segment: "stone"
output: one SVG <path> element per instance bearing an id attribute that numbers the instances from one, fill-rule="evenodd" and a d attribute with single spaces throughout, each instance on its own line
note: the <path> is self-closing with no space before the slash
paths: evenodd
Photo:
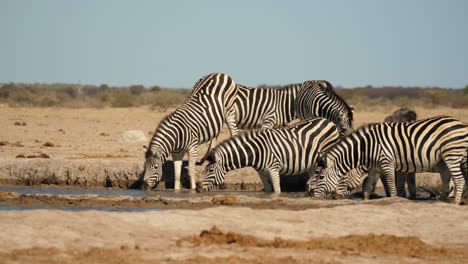
<path id="1" fill-rule="evenodd" d="M 129 130 L 125 132 L 124 132 L 122 136 L 122 140 L 125 142 L 132 142 L 147 141 L 147 139 L 144 133 L 140 130 Z"/>

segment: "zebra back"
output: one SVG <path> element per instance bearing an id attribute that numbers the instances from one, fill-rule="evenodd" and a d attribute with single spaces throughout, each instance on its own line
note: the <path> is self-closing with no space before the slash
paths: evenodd
<path id="1" fill-rule="evenodd" d="M 346 101 L 336 94 L 332 85 L 327 81 L 305 81 L 302 85 L 297 97 L 296 104 L 296 112 L 299 118 L 304 119 L 314 117 L 322 117 L 331 120 L 338 128 L 342 136 L 349 134 L 353 131 L 352 125 L 353 117 L 353 108 L 348 105 Z"/>
<path id="2" fill-rule="evenodd" d="M 278 89 L 272 88 L 252 88 L 240 85 L 238 85 L 238 95 L 235 103 L 236 115 L 236 123 L 238 128 L 248 129 L 257 128 L 277 128 L 285 126 L 290 122 L 296 118 L 295 107 L 295 102 L 297 94 L 302 84 L 291 84 Z"/>

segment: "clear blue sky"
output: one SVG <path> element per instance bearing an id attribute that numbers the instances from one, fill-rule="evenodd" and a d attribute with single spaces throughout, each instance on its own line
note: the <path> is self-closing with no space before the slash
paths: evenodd
<path id="1" fill-rule="evenodd" d="M 138 84 L 171 87 L 191 87 L 199 77 L 213 71 L 229 73 L 238 83 L 254 86 L 261 84 L 284 84 L 312 79 L 326 79 L 337 85 L 348 87 L 363 85 L 386 85 L 462 87 L 468 84 L 468 1 L 458 0 L 443 1 L 423 0 L 293 1 L 252 1 L 248 0 L 234 1 L 130 1 L 110 0 L 106 1 L 0 0 L 0 82 L 54 82 L 121 85 Z"/>

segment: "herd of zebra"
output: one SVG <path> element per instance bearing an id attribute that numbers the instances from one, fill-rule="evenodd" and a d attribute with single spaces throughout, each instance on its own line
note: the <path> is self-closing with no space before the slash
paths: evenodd
<path id="1" fill-rule="evenodd" d="M 208 191 L 223 183 L 227 172 L 244 167 L 252 167 L 258 171 L 266 192 L 281 192 L 279 175 L 294 175 L 305 173 L 309 175 L 306 187 L 308 194 L 315 197 L 322 197 L 328 195 L 343 196 L 363 182 L 364 197 L 368 196 L 378 178 L 382 180 L 387 196 L 406 196 L 405 185 L 407 180 L 410 197 L 416 197 L 414 172 L 440 172 L 444 196 L 450 194 L 449 182 L 453 181 L 453 194 L 457 204 L 461 204 L 467 180 L 468 126 L 453 118 L 445 116 L 417 120 L 414 111 L 396 112 L 382 123 L 368 124 L 353 130 L 353 109 L 337 93 L 328 81 L 307 81 L 303 83 L 291 84 L 278 89 L 250 88 L 238 84 L 228 75 L 221 73 L 210 73 L 196 82 L 190 95 L 183 104 L 161 121 L 150 141 L 145 153 L 143 188 L 154 188 L 161 179 L 163 164 L 171 154 L 174 162 L 175 180 L 174 189 L 180 189 L 180 179 L 183 156 L 188 153 L 190 187 L 199 191 Z M 211 142 L 218 136 L 225 121 L 228 126 L 231 137 L 219 144 L 205 155 L 201 162 L 209 161 L 197 183 L 194 177 L 199 144 Z M 251 129 L 240 134 L 237 129 Z M 298 123 L 289 124 L 296 119 L 301 119 Z"/>

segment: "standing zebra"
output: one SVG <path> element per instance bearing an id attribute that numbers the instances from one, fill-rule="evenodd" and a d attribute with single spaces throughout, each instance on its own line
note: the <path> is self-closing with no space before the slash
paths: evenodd
<path id="1" fill-rule="evenodd" d="M 339 130 L 341 136 L 347 135 L 353 131 L 352 125 L 353 117 L 353 108 L 348 105 L 340 96 L 336 94 L 332 85 L 327 81 L 305 81 L 297 96 L 296 105 L 296 113 L 300 119 L 304 119 L 314 117 L 323 117 L 328 119 L 335 123 Z"/>
<path id="2" fill-rule="evenodd" d="M 377 178 L 373 175 L 367 179 L 367 171 L 366 173 L 362 167 L 356 170 L 353 170 L 340 180 L 336 190 L 336 196 L 341 197 L 348 195 L 351 191 L 362 183 L 363 197 L 364 199 L 368 199 L 369 195 L 374 191 L 376 183 L 370 180 Z M 396 179 L 397 195 L 401 197 L 406 197 L 405 185 L 405 181 L 407 182 L 411 200 L 416 198 L 415 172 L 404 173 L 396 172 L 395 175 Z M 384 119 L 384 122 L 394 123 L 409 122 L 414 121 L 418 118 L 416 112 L 407 108 L 402 108 L 395 111 Z M 389 195 L 389 189 L 385 188 L 386 194 Z M 383 179 L 381 180 L 386 188 L 387 187 Z"/>
<path id="3" fill-rule="evenodd" d="M 232 136 L 238 133 L 235 124 L 235 116 L 234 103 L 237 92 L 237 85 L 228 75 L 221 73 L 211 73 L 201 78 L 195 84 L 191 96 L 179 107 L 172 113 L 162 120 L 156 130 L 150 142 L 145 155 L 143 187 L 153 188 L 160 180 L 162 176 L 162 165 L 171 153 L 174 161 L 175 179 L 174 189 L 180 189 L 180 178 L 183 155 L 187 152 L 189 157 L 189 172 L 191 188 L 195 189 L 195 163 L 197 156 L 198 145 L 209 141 L 213 138 L 218 135 L 225 120 L 229 128 Z"/>
<path id="4" fill-rule="evenodd" d="M 285 128 L 277 129 L 266 129 L 255 130 L 240 134 L 221 143 L 214 149 L 208 159 L 210 163 L 206 167 L 201 177 L 202 181 L 198 184 L 197 191 L 207 191 L 224 182 L 225 174 L 229 171 L 245 167 L 252 167 L 258 171 L 263 182 L 265 191 L 271 191 L 272 184 L 274 193 L 281 193 L 279 175 L 295 175 L 305 172 L 314 173 L 316 161 L 320 152 L 337 143 L 339 139 L 339 134 L 337 129 L 333 123 L 323 118 L 313 118 L 315 119 L 305 120 Z M 271 181 L 271 185 L 268 183 L 268 177 Z"/>
<path id="5" fill-rule="evenodd" d="M 455 202 L 460 205 L 465 185 L 466 172 L 461 171 L 462 165 L 466 160 L 466 153 L 468 149 L 468 127 L 461 122 L 450 117 L 442 116 L 406 123 L 393 123 L 371 124 L 360 128 L 331 148 L 320 160 L 319 165 L 323 167 L 319 175 L 319 181 L 313 196 L 320 197 L 334 191 L 340 179 L 347 173 L 355 168 L 362 167 L 368 171 L 377 170 L 382 173 L 392 196 L 396 196 L 394 172 L 440 172 L 445 192 L 448 192 L 448 182 L 451 176 L 455 185 Z"/>
<path id="6" fill-rule="evenodd" d="M 238 86 L 238 93 L 235 104 L 236 116 L 236 124 L 238 128 L 248 129 L 257 128 L 278 128 L 283 127 L 296 118 L 295 107 L 295 102 L 298 92 L 302 85 L 303 84 L 291 84 L 278 89 L 272 88 L 251 88 L 239 85 Z"/>

